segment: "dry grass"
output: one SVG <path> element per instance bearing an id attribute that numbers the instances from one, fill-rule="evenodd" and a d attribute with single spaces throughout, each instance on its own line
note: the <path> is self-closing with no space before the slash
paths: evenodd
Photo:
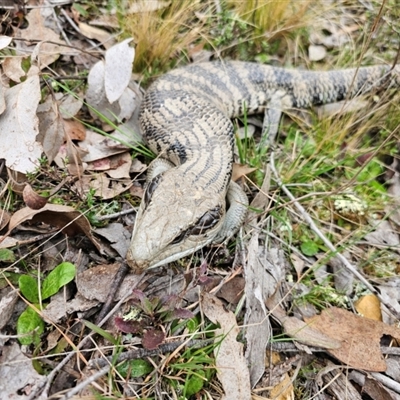
<path id="1" fill-rule="evenodd" d="M 277 33 L 289 32 L 295 28 L 308 25 L 310 21 L 306 14 L 310 10 L 311 0 L 300 1 L 292 0 L 249 0 L 245 1 L 227 0 L 227 5 L 235 11 L 241 19 L 248 21 L 255 27 L 255 32 L 263 34 L 268 31 L 268 36 L 270 37 Z"/>
<path id="2" fill-rule="evenodd" d="M 196 14 L 206 10 L 214 11 L 210 1 L 192 0 L 181 0 L 179 1 L 172 1 L 169 6 L 159 10 L 139 12 L 130 14 L 124 17 L 122 21 L 122 25 L 127 35 L 134 38 L 136 54 L 134 67 L 136 71 L 142 71 L 145 69 L 155 69 L 164 70 L 172 61 L 176 62 L 176 59 L 184 49 L 186 50 L 197 42 L 202 40 L 206 37 L 207 31 L 205 24 L 205 20 L 196 18 Z M 131 5 L 138 2 L 130 1 Z"/>

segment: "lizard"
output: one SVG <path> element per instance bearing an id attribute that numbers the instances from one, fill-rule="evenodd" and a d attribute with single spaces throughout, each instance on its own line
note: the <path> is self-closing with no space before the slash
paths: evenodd
<path id="1" fill-rule="evenodd" d="M 211 61 L 173 69 L 152 83 L 147 91 L 141 106 L 139 119 L 144 138 L 151 150 L 159 155 L 149 166 L 145 191 L 135 222 L 130 246 L 127 255 L 127 264 L 137 273 L 168 263 L 191 254 L 209 244 L 226 241 L 234 235 L 244 221 L 248 205 L 248 198 L 239 185 L 231 180 L 234 150 L 234 129 L 231 119 L 245 114 L 250 115 L 264 112 L 263 132 L 273 139 L 277 133 L 282 112 L 292 109 L 304 109 L 313 106 L 335 102 L 364 94 L 376 87 L 400 87 L 400 66 L 379 65 L 330 71 L 308 71 L 275 67 L 258 63 L 235 61 Z"/>

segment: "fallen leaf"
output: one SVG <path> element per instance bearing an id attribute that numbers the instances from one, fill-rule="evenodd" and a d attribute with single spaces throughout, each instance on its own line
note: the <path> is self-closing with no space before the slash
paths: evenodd
<path id="1" fill-rule="evenodd" d="M 14 311 L 14 307 L 19 297 L 17 291 L 12 291 L 4 295 L 0 298 L 0 329 L 2 330 L 6 324 L 7 324 L 11 317 Z"/>
<path id="2" fill-rule="evenodd" d="M 80 294 L 87 299 L 92 300 L 96 300 L 103 303 L 106 299 L 109 291 L 110 284 L 121 265 L 117 263 L 115 264 L 110 264 L 98 265 L 79 273 L 76 278 L 77 289 Z M 133 291 L 131 290 L 140 282 L 140 276 L 129 272 L 115 295 L 114 299 L 117 301 L 124 297 Z"/>
<path id="3" fill-rule="evenodd" d="M 131 232 L 128 231 L 122 224 L 118 223 L 110 223 L 105 227 L 96 229 L 95 232 L 96 234 L 105 238 L 111 243 L 111 247 L 118 252 L 121 257 L 125 258 L 130 244 Z"/>
<path id="4" fill-rule="evenodd" d="M 358 313 L 364 317 L 378 321 L 382 321 L 381 305 L 379 300 L 377 296 L 373 294 L 362 296 L 362 297 L 354 303 L 355 308 Z"/>
<path id="5" fill-rule="evenodd" d="M 58 107 L 51 96 L 49 96 L 44 103 L 40 104 L 37 109 L 37 115 L 39 119 L 39 133 L 37 137 L 37 141 L 42 144 L 44 153 L 45 153 L 48 159 L 49 163 L 51 163 L 59 152 L 60 148 L 64 141 L 64 131 L 63 120 L 59 112 Z"/>
<path id="6" fill-rule="evenodd" d="M 143 335 L 142 342 L 143 347 L 149 350 L 151 350 L 155 349 L 161 344 L 162 344 L 165 339 L 165 334 L 162 330 L 153 328 L 151 328 L 146 331 L 145 331 Z"/>
<path id="7" fill-rule="evenodd" d="M 384 359 L 380 350 L 380 340 L 383 335 L 387 335 L 391 336 L 397 340 L 400 340 L 400 329 L 387 325 L 382 322 L 376 321 L 358 316 L 348 311 L 336 307 L 332 307 L 322 311 L 321 315 L 305 319 L 309 326 L 330 337 L 341 342 L 341 346 L 336 349 L 328 349 L 328 352 L 347 365 L 357 369 L 380 372 L 386 370 L 386 364 Z"/>
<path id="8" fill-rule="evenodd" d="M 14 213 L 10 220 L 7 236 L 11 233 L 11 231 L 26 221 L 31 221 L 34 223 L 44 223 L 60 229 L 64 233 L 70 236 L 73 236 L 77 234 L 85 234 L 99 250 L 101 250 L 98 243 L 92 236 L 90 223 L 84 215 L 80 212 L 71 207 L 62 205 L 48 203 L 41 210 L 33 210 L 28 207 L 23 208 Z"/>
<path id="9" fill-rule="evenodd" d="M 83 100 L 74 96 L 70 94 L 60 93 L 56 93 L 55 96 L 59 104 L 59 109 L 61 114 L 64 119 L 70 119 L 74 117 L 81 109 L 83 104 Z"/>
<path id="10" fill-rule="evenodd" d="M 221 288 L 218 292 L 217 295 L 218 298 L 222 298 L 228 302 L 234 305 L 238 304 L 239 301 L 244 293 L 245 281 L 246 280 L 242 277 L 237 276 L 232 279 L 228 280 Z"/>
<path id="11" fill-rule="evenodd" d="M 231 312 L 225 309 L 222 302 L 214 296 L 204 291 L 201 298 L 201 305 L 204 312 L 208 319 L 215 324 L 219 324 L 221 328 L 216 330 L 216 334 L 215 343 L 219 343 L 215 350 L 217 374 L 218 378 L 222 385 L 225 395 L 221 397 L 221 400 L 251 400 L 250 377 L 246 361 L 243 354 L 243 344 L 237 341 L 237 337 L 240 332 L 236 320 L 235 315 Z"/>
<path id="12" fill-rule="evenodd" d="M 291 400 L 295 398 L 294 391 L 294 387 L 292 383 L 292 380 L 288 373 L 285 373 L 284 378 L 281 382 L 276 385 L 271 389 L 269 394 L 270 398 L 274 399 L 275 400 Z"/>
<path id="13" fill-rule="evenodd" d="M 9 222 L 10 218 L 10 214 L 6 211 L 0 208 L 0 232 Z"/>
<path id="14" fill-rule="evenodd" d="M 89 184 L 89 188 L 95 190 L 95 196 L 104 199 L 111 199 L 122 193 L 126 191 L 131 187 L 133 183 L 131 179 L 125 179 L 113 180 L 109 178 L 103 173 L 101 174 L 97 174 L 90 180 Z"/>
<path id="15" fill-rule="evenodd" d="M 137 1 L 132 3 L 128 11 L 128 13 L 143 13 L 155 11 L 168 7 L 170 5 L 171 1 L 152 0 L 139 0 Z"/>
<path id="16" fill-rule="evenodd" d="M 41 196 L 33 190 L 33 189 L 30 184 L 26 184 L 26 185 L 23 191 L 23 199 L 26 205 L 30 208 L 34 210 L 38 210 L 44 207 L 48 201 L 48 197 Z"/>
<path id="17" fill-rule="evenodd" d="M 89 300 L 84 297 L 79 293 L 76 294 L 72 300 L 66 301 L 65 296 L 64 290 L 51 297 L 51 301 L 42 312 L 43 317 L 50 321 L 54 323 L 58 323 L 63 318 L 70 314 L 78 312 L 82 312 L 87 311 L 97 306 L 99 302 L 96 300 Z"/>
<path id="18" fill-rule="evenodd" d="M 117 102 L 110 103 L 107 98 L 105 88 L 106 67 L 104 61 L 98 61 L 91 69 L 88 76 L 88 88 L 86 92 L 86 101 L 90 107 L 89 112 L 94 118 L 98 118 L 99 114 L 102 115 L 103 120 L 108 119 L 112 121 L 118 120 L 129 119 L 137 108 L 136 95 L 134 91 L 127 86 Z"/>
<path id="19" fill-rule="evenodd" d="M 41 382 L 42 376 L 36 372 L 32 365 L 31 359 L 25 356 L 16 342 L 12 344 L 3 346 L 0 357 L 0 376 L 4 377 L 0 380 L 0 392 L 3 399 L 23 400 L 28 398 L 29 394 L 34 391 L 36 386 Z"/>
<path id="20" fill-rule="evenodd" d="M 129 84 L 131 77 L 135 52 L 134 48 L 128 45 L 133 40 L 130 38 L 110 48 L 105 55 L 105 69 L 104 82 L 106 97 L 111 104 L 120 98 Z"/>
<path id="21" fill-rule="evenodd" d="M 2 156 L 6 161 L 6 165 L 11 169 L 22 173 L 33 172 L 38 165 L 37 161 L 41 155 L 43 150 L 41 145 L 36 140 L 38 133 L 38 120 L 36 112 L 40 98 L 40 88 L 39 77 L 37 76 L 28 77 L 25 82 L 19 84 L 5 91 L 5 96 L 6 108 L 4 112 L 0 117 L 0 141 L 2 145 Z"/>
<path id="22" fill-rule="evenodd" d="M 82 141 L 85 140 L 86 136 L 86 129 L 84 125 L 79 121 L 76 120 L 64 119 L 63 122 L 65 134 L 72 140 Z"/>
<path id="23" fill-rule="evenodd" d="M 80 30 L 83 35 L 90 39 L 94 39 L 100 42 L 106 48 L 110 48 L 115 42 L 115 40 L 112 34 L 105 30 L 91 26 L 83 22 L 79 22 L 78 25 Z"/>
<path id="24" fill-rule="evenodd" d="M 240 178 L 253 172 L 257 169 L 256 168 L 248 167 L 250 166 L 234 163 L 233 166 L 232 180 L 235 181 L 236 181 Z"/>
<path id="25" fill-rule="evenodd" d="M 26 74 L 26 73 L 23 69 L 21 64 L 23 60 L 26 57 L 20 56 L 8 56 L 10 57 L 5 57 L 2 63 L 2 68 L 5 75 L 14 82 L 19 83 L 21 82 L 21 78 L 27 75 Z"/>
<path id="26" fill-rule="evenodd" d="M 266 303 L 274 317 L 279 320 L 279 321 L 283 327 L 285 334 L 302 343 L 311 346 L 316 346 L 328 349 L 337 349 L 341 347 L 341 342 L 338 340 L 328 335 L 323 333 L 314 326 L 295 317 L 288 317 L 283 308 L 278 305 L 274 305 L 270 304 L 270 299 L 268 299 Z"/>
<path id="27" fill-rule="evenodd" d="M 5 48 L 11 43 L 12 39 L 12 37 L 1 35 L 0 38 L 0 50 L 4 49 Z"/>
<path id="28" fill-rule="evenodd" d="M 375 231 L 369 233 L 365 235 L 365 239 L 369 244 L 377 246 L 387 246 L 398 247 L 400 244 L 400 239 L 396 229 L 392 227 L 390 222 L 386 220 L 380 221 L 374 221 L 375 223 L 374 225 Z"/>
<path id="29" fill-rule="evenodd" d="M 247 345 L 245 356 L 249 367 L 251 386 L 254 387 L 263 375 L 265 368 L 266 347 L 270 339 L 271 331 L 270 321 L 268 317 L 269 313 L 265 306 L 265 301 L 271 294 L 275 292 L 283 276 L 284 268 L 278 268 L 282 265 L 283 259 L 281 258 L 275 267 L 280 269 L 282 276 L 275 280 L 271 273 L 272 267 L 263 246 L 259 246 L 259 237 L 257 233 L 253 233 L 248 248 L 248 259 L 244 266 L 245 282 L 246 308 L 245 319 L 245 334 Z"/>
<path id="30" fill-rule="evenodd" d="M 59 35 L 50 28 L 45 27 L 43 18 L 40 8 L 35 8 L 28 13 L 25 18 L 28 24 L 28 28 L 24 29 L 19 28 L 15 36 L 26 41 L 16 41 L 16 47 L 17 55 L 32 56 L 32 54 L 35 50 L 39 52 L 39 67 L 42 69 L 57 60 L 61 53 L 62 53 L 63 47 L 53 43 L 48 42 L 53 42 L 61 44 L 66 44 L 63 40 L 59 39 Z M 35 44 L 29 44 L 30 39 L 31 40 L 35 41 Z M 42 41 L 37 47 L 36 41 Z"/>

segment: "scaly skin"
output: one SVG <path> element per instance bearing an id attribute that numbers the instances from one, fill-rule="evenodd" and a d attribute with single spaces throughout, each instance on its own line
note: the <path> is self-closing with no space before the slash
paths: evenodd
<path id="1" fill-rule="evenodd" d="M 245 108 L 247 115 L 264 112 L 270 120 L 269 133 L 272 137 L 276 134 L 280 113 L 291 108 L 307 108 L 313 105 L 325 104 L 360 95 L 377 86 L 400 86 L 400 65 L 391 71 L 389 66 L 376 66 L 334 71 L 312 72 L 277 68 L 254 63 L 236 62 L 229 61 L 195 64 L 169 72 L 151 85 L 145 96 L 141 109 L 140 120 L 145 139 L 152 150 L 171 163 L 172 167 L 161 167 L 166 170 L 148 184 L 147 193 L 137 216 L 131 243 L 127 256 L 127 262 L 137 273 L 175 260 L 187 255 L 216 240 L 221 241 L 225 235 L 231 236 L 243 221 L 245 209 L 247 205 L 246 197 L 234 186 L 230 186 L 232 170 L 234 136 L 231 118 L 242 115 Z M 236 210 L 226 214 L 226 198 L 229 187 Z"/>

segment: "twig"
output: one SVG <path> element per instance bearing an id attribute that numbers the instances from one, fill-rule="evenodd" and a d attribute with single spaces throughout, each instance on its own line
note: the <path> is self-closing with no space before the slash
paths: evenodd
<path id="1" fill-rule="evenodd" d="M 277 183 L 293 203 L 295 207 L 314 233 L 322 240 L 329 250 L 337 256 L 349 272 L 350 272 L 361 282 L 374 294 L 378 297 L 382 304 L 386 306 L 393 316 L 400 320 L 400 314 L 389 304 L 386 301 L 380 294 L 361 274 L 338 250 L 326 236 L 321 232 L 305 209 L 296 199 L 283 183 L 276 169 L 274 159 L 274 153 L 272 150 L 270 160 L 271 169 L 274 174 Z"/>
<path id="2" fill-rule="evenodd" d="M 183 346 L 194 349 L 203 347 L 214 343 L 214 339 L 207 339 L 203 340 L 199 340 L 179 341 L 170 342 L 162 344 L 155 349 L 150 350 L 142 348 L 129 351 L 123 353 L 118 357 L 116 361 L 112 358 L 115 356 L 110 356 L 106 358 L 92 360 L 89 364 L 89 368 L 101 368 L 113 361 L 116 364 L 120 363 L 124 361 L 150 357 L 155 355 L 168 353 L 172 352 L 181 346 Z"/>
<path id="3" fill-rule="evenodd" d="M 95 322 L 96 325 L 103 320 L 106 315 L 108 314 L 112 307 L 112 302 L 114 301 L 114 297 L 126 276 L 129 270 L 129 267 L 126 262 L 123 262 L 114 277 L 105 302 L 104 303 L 101 310 L 97 316 Z M 139 278 L 138 284 L 142 279 L 144 274 Z"/>
<path id="4" fill-rule="evenodd" d="M 110 214 L 105 215 L 97 217 L 97 220 L 100 221 L 117 218 L 121 216 L 129 214 L 135 212 L 137 212 L 138 208 L 137 206 L 136 208 L 132 208 L 128 210 L 124 210 L 116 213 Z"/>
<path id="5" fill-rule="evenodd" d="M 61 398 L 61 400 L 65 400 L 69 399 L 75 395 L 85 388 L 91 383 L 95 381 L 109 372 L 111 366 L 107 364 L 107 366 L 100 370 L 78 384 L 66 394 Z"/>

